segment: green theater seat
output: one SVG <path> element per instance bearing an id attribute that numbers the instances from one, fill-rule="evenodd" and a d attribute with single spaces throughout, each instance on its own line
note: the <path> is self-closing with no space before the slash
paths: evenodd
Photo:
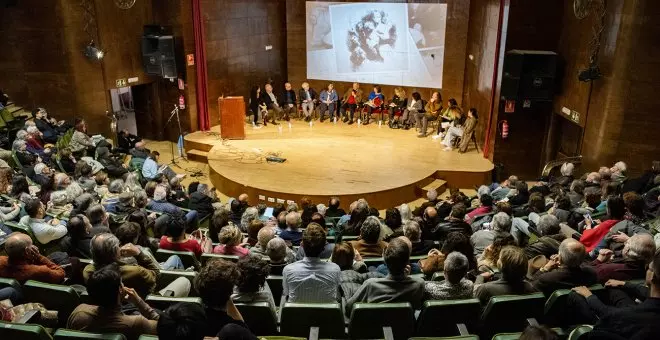
<path id="1" fill-rule="evenodd" d="M 161 310 L 165 310 L 170 306 L 182 302 L 188 302 L 202 304 L 201 298 L 195 297 L 165 297 L 158 295 L 149 295 L 145 300 L 148 304 L 154 308 Z"/>
<path id="2" fill-rule="evenodd" d="M 233 255 L 213 254 L 202 254 L 201 259 L 201 263 L 203 267 L 208 260 L 215 259 L 221 259 L 233 262 L 238 262 L 239 258 L 239 256 Z"/>
<path id="3" fill-rule="evenodd" d="M 194 280 L 198 273 L 193 271 L 173 270 L 161 270 L 157 280 L 156 291 L 160 291 L 162 289 L 172 282 L 180 277 L 184 277 L 188 279 L 191 283 L 191 290 L 189 296 L 197 296 L 193 286 Z"/>
<path id="4" fill-rule="evenodd" d="M 349 327 L 349 336 L 353 339 L 380 339 L 384 338 L 386 332 L 385 328 L 389 328 L 393 335 L 394 339 L 407 339 L 414 334 L 415 323 L 414 312 L 410 303 L 356 303 L 353 307 L 350 318 Z"/>
<path id="5" fill-rule="evenodd" d="M 309 337 L 311 327 L 318 327 L 318 334 L 319 338 L 324 338 L 341 339 L 345 338 L 345 328 L 344 319 L 340 304 L 336 303 L 329 303 L 325 304 L 315 303 L 285 303 L 281 310 L 281 322 L 280 333 L 285 336 Z"/>
<path id="6" fill-rule="evenodd" d="M 52 340 L 51 336 L 48 333 L 45 328 L 39 325 L 31 324 L 19 324 L 0 321 L 0 339 L 6 339 L 35 340 Z"/>
<path id="7" fill-rule="evenodd" d="M 155 259 L 159 262 L 165 262 L 170 256 L 175 255 L 179 256 L 185 267 L 186 268 L 193 267 L 198 269 L 200 265 L 198 260 L 193 252 L 183 251 L 174 251 L 162 249 L 158 249 L 154 255 Z"/>
<path id="8" fill-rule="evenodd" d="M 568 335 L 568 340 L 580 340 L 587 339 L 588 337 L 588 333 L 592 331 L 593 330 L 593 326 L 589 325 L 581 325 L 577 327 Z"/>
<path id="9" fill-rule="evenodd" d="M 20 283 L 14 279 L 6 278 L 0 278 L 0 289 L 2 288 L 11 287 L 16 289 L 20 291 L 21 289 Z"/>
<path id="10" fill-rule="evenodd" d="M 126 339 L 124 335 L 115 333 L 105 334 L 91 333 L 79 331 L 70 330 L 66 329 L 58 329 L 53 336 L 54 340 L 82 339 L 89 339 L 112 340 L 124 340 Z"/>
<path id="11" fill-rule="evenodd" d="M 553 292 L 547 300 L 544 307 L 544 319 L 543 317 L 544 324 L 551 326 L 561 326 L 559 327 L 568 326 L 574 324 L 576 319 L 568 305 L 568 296 L 573 292 L 568 289 L 561 289 Z M 592 292 L 597 295 L 604 291 L 604 287 L 599 284 L 589 287 Z"/>
<path id="12" fill-rule="evenodd" d="M 235 303 L 245 322 L 253 333 L 258 336 L 278 334 L 277 323 L 277 317 L 273 312 L 267 302 L 255 302 L 251 303 Z"/>
<path id="13" fill-rule="evenodd" d="M 269 287 L 272 293 L 276 306 L 280 307 L 279 306 L 280 302 L 283 291 L 283 276 L 269 275 L 266 280 Z"/>
<path id="14" fill-rule="evenodd" d="M 426 301 L 418 318 L 416 336 L 450 336 L 460 334 L 457 325 L 464 324 L 468 330 L 476 330 L 479 318 L 481 307 L 478 299 L 466 299 L 462 300 Z"/>
<path id="15" fill-rule="evenodd" d="M 506 332 L 514 332 L 524 329 L 527 325 L 527 318 L 536 318 L 538 321 L 543 315 L 543 307 L 545 302 L 545 298 L 541 292 L 527 295 L 508 295 L 492 297 L 483 312 L 481 316 L 482 335 L 487 338 L 497 333 Z"/>
<path id="16" fill-rule="evenodd" d="M 60 325 L 65 325 L 68 318 L 71 313 L 80 303 L 80 298 L 77 292 L 72 288 L 68 286 L 62 285 L 44 283 L 36 281 L 30 280 L 23 285 L 23 293 L 26 301 L 42 303 L 46 309 L 58 311 L 58 317 Z"/>

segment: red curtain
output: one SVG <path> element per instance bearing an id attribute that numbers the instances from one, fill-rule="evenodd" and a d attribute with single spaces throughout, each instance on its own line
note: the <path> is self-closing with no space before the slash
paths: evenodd
<path id="1" fill-rule="evenodd" d="M 195 61 L 197 78 L 196 91 L 196 97 L 198 117 L 198 126 L 201 131 L 208 131 L 210 128 L 210 121 L 208 107 L 207 71 L 205 40 L 204 20 L 201 3 L 201 0 L 192 0 L 193 8 L 193 24 L 195 43 Z"/>

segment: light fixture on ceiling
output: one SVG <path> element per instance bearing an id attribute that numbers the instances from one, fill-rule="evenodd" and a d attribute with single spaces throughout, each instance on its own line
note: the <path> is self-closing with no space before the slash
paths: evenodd
<path id="1" fill-rule="evenodd" d="M 104 58 L 105 52 L 96 46 L 94 41 L 92 40 L 85 48 L 84 53 L 85 57 L 93 61 L 99 61 Z"/>

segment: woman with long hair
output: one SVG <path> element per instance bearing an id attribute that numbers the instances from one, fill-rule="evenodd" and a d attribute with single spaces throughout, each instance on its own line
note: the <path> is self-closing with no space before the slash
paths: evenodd
<path id="1" fill-rule="evenodd" d="M 13 178 L 11 187 L 10 196 L 14 198 L 19 200 L 24 201 L 31 198 L 30 194 L 29 185 L 25 176 L 19 175 Z"/>
<path id="2" fill-rule="evenodd" d="M 259 125 L 259 116 L 262 115 L 263 121 L 264 126 L 267 126 L 267 121 L 268 115 L 265 109 L 266 106 L 262 99 L 262 93 L 260 85 L 255 85 L 251 88 L 250 95 L 250 100 L 249 105 L 250 109 L 253 114 L 253 122 L 255 125 Z"/>
<path id="3" fill-rule="evenodd" d="M 398 110 L 401 115 L 406 108 L 408 101 L 405 90 L 401 87 L 396 87 L 394 90 L 394 95 L 388 106 L 389 112 L 389 119 L 388 126 L 391 128 L 398 128 L 398 122 L 395 118 L 395 114 Z"/>
<path id="4" fill-rule="evenodd" d="M 414 118 L 418 112 L 423 111 L 423 102 L 421 96 L 417 91 L 412 94 L 412 99 L 406 109 L 405 109 L 401 118 L 401 122 L 405 130 L 408 130 L 414 121 Z"/>
<path id="5" fill-rule="evenodd" d="M 8 194 L 9 192 L 9 188 L 10 188 L 13 177 L 13 170 L 10 168 L 0 168 L 0 194 Z"/>
<path id="6" fill-rule="evenodd" d="M 72 152 L 77 155 L 77 158 L 84 156 L 89 152 L 93 152 L 95 146 L 91 137 L 87 135 L 87 125 L 84 119 L 77 119 L 75 125 L 75 130 L 71 138 L 70 142 L 69 147 Z"/>

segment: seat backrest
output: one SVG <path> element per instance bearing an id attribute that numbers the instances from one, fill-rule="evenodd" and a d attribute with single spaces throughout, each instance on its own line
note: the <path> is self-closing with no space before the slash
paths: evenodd
<path id="1" fill-rule="evenodd" d="M 217 259 L 217 258 L 233 262 L 238 262 L 239 258 L 239 256 L 234 255 L 214 254 L 202 254 L 201 258 L 201 262 L 202 266 L 209 260 L 212 259 Z"/>
<path id="2" fill-rule="evenodd" d="M 588 333 L 592 331 L 593 330 L 593 326 L 589 325 L 581 325 L 577 327 L 568 335 L 568 340 L 578 340 L 587 339 L 588 337 Z"/>
<path id="3" fill-rule="evenodd" d="M 391 327 L 395 339 L 407 339 L 413 335 L 415 323 L 414 312 L 410 303 L 407 302 L 403 303 L 358 303 L 354 305 L 351 313 L 349 325 L 349 336 L 353 339 L 382 339 L 384 335 L 383 332 L 383 327 Z"/>
<path id="4" fill-rule="evenodd" d="M 179 256 L 181 260 L 186 268 L 192 267 L 199 268 L 199 262 L 196 257 L 194 253 L 189 251 L 175 251 L 162 249 L 158 249 L 154 255 L 155 259 L 159 262 L 165 262 L 170 256 L 175 255 Z"/>
<path id="5" fill-rule="evenodd" d="M 568 289 L 561 289 L 553 292 L 547 300 L 544 306 L 544 313 L 543 322 L 548 325 L 557 326 L 566 326 L 573 325 L 576 320 L 580 320 L 579 310 L 571 309 L 569 305 L 568 298 L 572 291 Z M 602 285 L 598 284 L 588 288 L 595 294 L 600 294 L 604 289 Z"/>
<path id="6" fill-rule="evenodd" d="M 456 324 L 465 324 L 469 330 L 476 330 L 481 307 L 478 299 L 466 299 L 462 300 L 426 301 L 418 318 L 416 336 L 450 336 L 459 334 Z"/>
<path id="7" fill-rule="evenodd" d="M 277 334 L 277 320 L 276 315 L 267 302 L 237 303 L 235 304 L 252 333 L 258 336 L 264 336 Z"/>
<path id="8" fill-rule="evenodd" d="M 546 299 L 542 293 L 535 293 L 526 295 L 505 295 L 492 297 L 481 315 L 482 333 L 491 336 L 496 333 L 517 331 L 525 328 L 527 324 L 527 318 L 535 318 L 539 321 L 543 315 L 543 307 Z"/>
<path id="9" fill-rule="evenodd" d="M 180 277 L 185 277 L 190 281 L 191 285 L 191 290 L 188 296 L 197 296 L 194 290 L 194 280 L 198 273 L 194 271 L 170 270 L 161 270 L 159 275 L 157 279 L 156 289 L 154 290 L 159 291 L 164 288 L 169 284 Z"/>
<path id="10" fill-rule="evenodd" d="M 53 336 L 54 340 L 80 339 L 90 339 L 113 340 L 127 340 L 123 334 L 113 333 L 104 334 L 94 333 L 64 329 L 60 328 L 55 333 Z"/>
<path id="11" fill-rule="evenodd" d="M 377 257 L 373 258 L 363 258 L 363 262 L 368 266 L 366 267 L 376 267 L 382 264 L 384 264 L 384 259 L 381 257 Z"/>
<path id="12" fill-rule="evenodd" d="M 10 287 L 19 290 L 21 289 L 20 283 L 17 280 L 9 278 L 0 278 L 0 289 L 3 288 Z"/>
<path id="13" fill-rule="evenodd" d="M 340 304 L 336 303 L 321 304 L 317 303 L 285 303 L 281 310 L 281 321 L 280 334 L 288 336 L 305 337 L 309 336 L 310 327 L 319 327 L 319 338 L 326 338 L 341 339 L 345 338 L 344 325 L 344 319 Z"/>
<path id="14" fill-rule="evenodd" d="M 520 332 L 516 333 L 501 333 L 497 334 L 492 337 L 492 340 L 518 340 L 522 334 L 523 333 Z"/>
<path id="15" fill-rule="evenodd" d="M 80 299 L 78 294 L 72 287 L 63 285 L 51 284 L 30 280 L 28 280 L 23 286 L 23 293 L 25 297 L 25 301 L 36 302 L 43 304 L 46 309 L 58 311 L 58 318 L 61 325 L 64 325 L 72 311 L 80 304 Z"/>
<path id="16" fill-rule="evenodd" d="M 0 339 L 10 339 L 33 340 L 52 340 L 51 336 L 48 333 L 45 328 L 39 325 L 31 324 L 19 324 L 0 321 Z"/>
<path id="17" fill-rule="evenodd" d="M 182 302 L 203 304 L 201 298 L 197 297 L 166 297 L 158 295 L 150 295 L 146 298 L 145 302 L 154 308 L 161 310 L 165 310 L 170 306 Z"/>
<path id="18" fill-rule="evenodd" d="M 266 280 L 270 289 L 276 304 L 279 307 L 280 302 L 283 290 L 283 276 L 271 275 L 269 275 Z"/>

